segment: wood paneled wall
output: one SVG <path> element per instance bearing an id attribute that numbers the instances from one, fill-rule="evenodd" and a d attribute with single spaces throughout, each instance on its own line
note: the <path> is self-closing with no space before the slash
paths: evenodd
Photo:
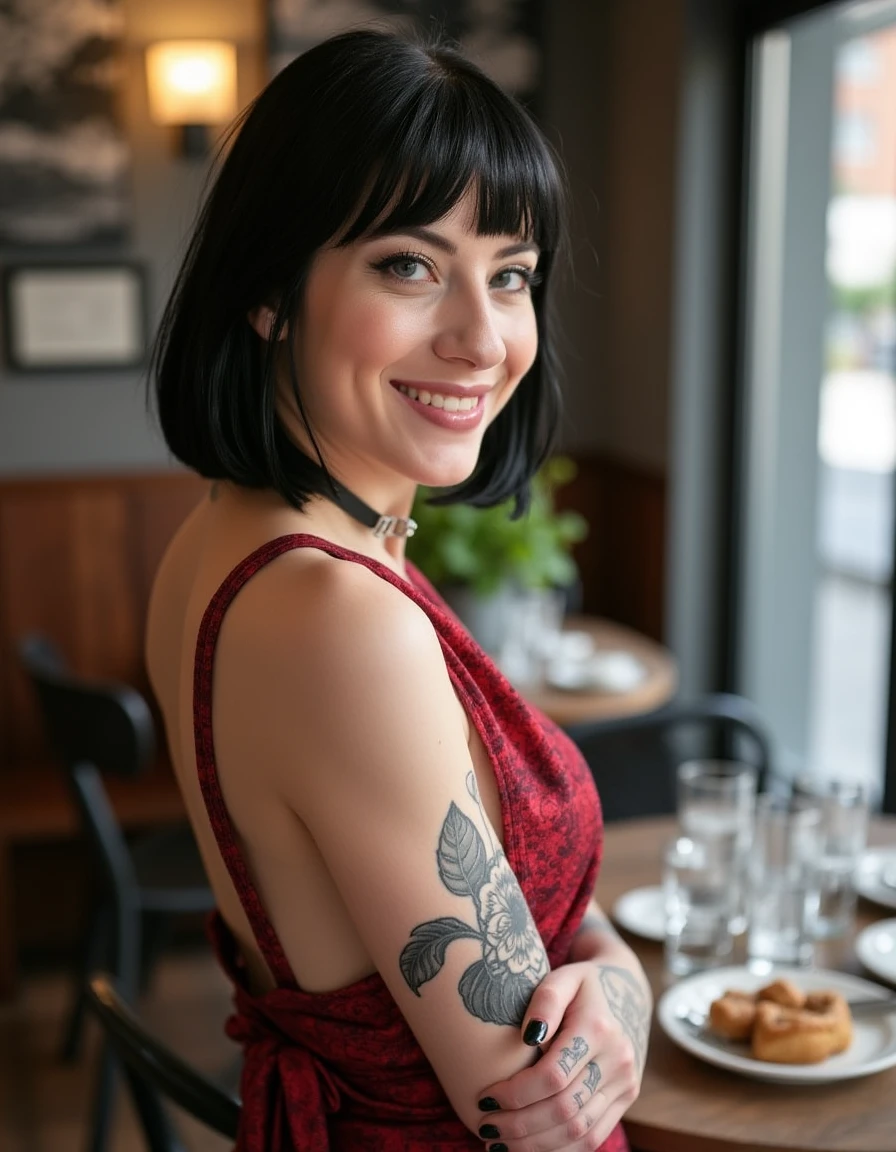
<path id="1" fill-rule="evenodd" d="M 147 686 L 143 658 L 143 636 L 149 592 L 153 575 L 167 542 L 203 492 L 206 483 L 187 472 L 92 477 L 55 477 L 0 483 L 0 773 L 47 756 L 30 688 L 17 663 L 16 641 L 28 631 L 43 631 L 58 644 L 73 667 L 83 674 L 122 679 L 145 691 Z"/>

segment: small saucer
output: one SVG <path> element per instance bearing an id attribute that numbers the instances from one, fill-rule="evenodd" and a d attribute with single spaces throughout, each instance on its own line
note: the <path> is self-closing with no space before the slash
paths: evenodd
<path id="1" fill-rule="evenodd" d="M 896 887 L 890 877 L 891 872 L 896 870 L 896 849 L 868 849 L 861 856 L 856 875 L 856 889 L 861 897 L 887 908 L 896 909 Z"/>
<path id="2" fill-rule="evenodd" d="M 855 941 L 856 955 L 863 965 L 878 978 L 896 985 L 896 919 L 888 919 L 875 922 L 860 932 Z"/>
<path id="3" fill-rule="evenodd" d="M 613 919 L 619 926 L 632 933 L 647 939 L 663 943 L 665 936 L 664 890 L 659 886 L 649 886 L 631 890 L 620 897 L 614 904 L 611 914 Z"/>

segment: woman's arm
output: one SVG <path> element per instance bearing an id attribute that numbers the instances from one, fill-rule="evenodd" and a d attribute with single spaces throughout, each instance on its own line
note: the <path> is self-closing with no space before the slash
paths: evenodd
<path id="1" fill-rule="evenodd" d="M 637 1095 L 645 1064 L 653 995 L 638 959 L 615 931 L 594 898 L 571 947 L 569 963 L 549 974 L 533 995 L 522 1029 L 524 1041 L 538 1045 L 542 1057 L 535 1066 L 485 1088 L 482 1122 L 490 1125 L 491 1139 L 501 1141 L 513 1152 L 515 1141 L 536 1139 L 547 1148 L 593 1150 L 605 1140 Z"/>
<path id="2" fill-rule="evenodd" d="M 475 1132 L 480 1123 L 479 1087 L 496 1076 L 509 1077 L 531 1064 L 538 1054 L 521 1042 L 519 1029 L 533 991 L 548 970 L 545 948 L 480 797 L 467 738 L 464 714 L 451 685 L 440 645 L 428 617 L 401 592 L 356 565 L 332 562 L 303 567 L 290 612 L 277 592 L 281 576 L 267 581 L 265 593 L 277 606 L 268 617 L 236 601 L 221 632 L 221 651 L 239 685 L 218 681 L 226 696 L 219 713 L 229 749 L 242 739 L 241 759 L 266 775 L 262 785 L 280 795 L 320 855 L 340 906 L 417 1038 L 459 1116 Z M 280 922 L 291 912 L 283 898 L 277 905 Z"/>

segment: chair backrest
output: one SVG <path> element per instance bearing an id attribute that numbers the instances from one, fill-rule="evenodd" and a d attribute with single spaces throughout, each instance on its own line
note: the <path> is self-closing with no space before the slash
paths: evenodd
<path id="1" fill-rule="evenodd" d="M 655 712 L 617 719 L 579 723 L 565 729 L 587 759 L 600 794 L 605 821 L 673 814 L 676 810 L 676 765 L 693 758 L 731 758 L 747 760 L 758 768 L 760 789 L 774 786 L 771 737 L 751 702 L 735 694 L 712 693 L 689 703 L 675 702 Z"/>
<path id="2" fill-rule="evenodd" d="M 119 994 L 112 980 L 106 974 L 95 974 L 88 983 L 88 1003 L 125 1070 L 132 1095 L 151 1152 L 170 1152 L 176 1145 L 172 1140 L 170 1124 L 159 1106 L 160 1095 L 177 1105 L 211 1129 L 231 1139 L 236 1137 L 241 1109 L 240 1102 L 174 1053 L 170 1048 L 151 1033 Z"/>
<path id="3" fill-rule="evenodd" d="M 20 659 L 36 689 L 47 734 L 56 751 L 69 767 L 80 762 L 91 762 L 103 774 L 130 776 L 138 774 L 153 761 L 156 749 L 154 721 L 148 704 L 137 690 L 125 684 L 81 678 L 70 671 L 58 649 L 44 636 L 30 633 L 18 642 Z"/>
<path id="4" fill-rule="evenodd" d="M 70 672 L 57 648 L 45 637 L 31 633 L 19 642 L 19 655 L 35 689 L 47 737 L 63 765 L 87 837 L 90 842 L 110 896 L 112 917 L 111 964 L 133 994 L 132 983 L 140 948 L 139 888 L 131 853 L 102 780 L 104 774 L 134 777 L 153 762 L 156 747 L 154 721 L 146 701 L 134 688 L 118 683 L 83 679 Z"/>

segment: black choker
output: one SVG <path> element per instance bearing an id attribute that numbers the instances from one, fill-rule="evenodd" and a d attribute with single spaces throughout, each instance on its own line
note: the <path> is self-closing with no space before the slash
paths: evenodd
<path id="1" fill-rule="evenodd" d="M 418 525 L 414 519 L 380 514 L 333 478 L 332 487 L 336 491 L 324 491 L 322 494 L 333 501 L 354 519 L 373 530 L 374 537 L 381 539 L 392 537 L 413 537 Z"/>
<path id="2" fill-rule="evenodd" d="M 318 470 L 324 481 L 320 494 L 329 499 L 357 521 L 372 529 L 374 537 L 381 539 L 393 537 L 400 538 L 413 537 L 418 525 L 414 519 L 380 514 L 335 479 L 331 477 L 315 462 L 306 457 L 307 463 Z"/>

